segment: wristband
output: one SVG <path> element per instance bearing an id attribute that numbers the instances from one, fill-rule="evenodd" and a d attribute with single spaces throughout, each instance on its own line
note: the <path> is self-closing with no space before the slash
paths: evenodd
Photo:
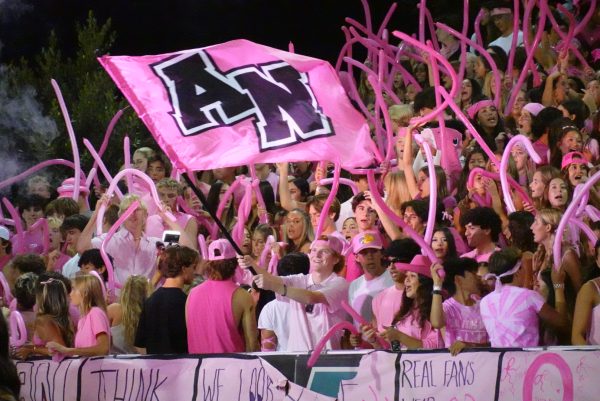
<path id="1" fill-rule="evenodd" d="M 434 285 L 433 288 L 434 293 L 436 291 L 442 292 L 440 291 L 442 291 L 442 287 L 440 286 Z"/>
<path id="2" fill-rule="evenodd" d="M 565 288 L 565 284 L 563 283 L 554 283 L 553 285 L 554 289 L 563 289 Z"/>
<path id="3" fill-rule="evenodd" d="M 281 295 L 281 296 L 285 297 L 287 294 L 287 285 L 285 284 L 283 284 L 283 291 Z"/>
<path id="4" fill-rule="evenodd" d="M 442 291 L 437 289 L 434 289 L 432 292 L 433 295 L 440 295 L 440 296 L 442 295 Z"/>

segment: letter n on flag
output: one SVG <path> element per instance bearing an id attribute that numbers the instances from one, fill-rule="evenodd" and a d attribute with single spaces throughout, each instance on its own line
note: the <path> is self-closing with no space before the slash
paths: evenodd
<path id="1" fill-rule="evenodd" d="M 179 170 L 200 170 L 257 163 L 285 161 L 335 161 L 346 167 L 366 167 L 372 162 L 372 143 L 365 118 L 352 107 L 334 69 L 324 61 L 275 49 L 244 40 L 236 40 L 208 47 L 161 55 L 132 57 L 128 56 L 103 56 L 99 60 L 163 149 Z"/>

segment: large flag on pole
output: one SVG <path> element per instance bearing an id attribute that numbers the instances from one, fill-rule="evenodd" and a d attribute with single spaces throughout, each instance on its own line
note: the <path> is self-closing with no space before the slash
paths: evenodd
<path id="1" fill-rule="evenodd" d="M 161 147 L 179 170 L 200 170 L 265 162 L 338 160 L 344 167 L 364 167 L 372 163 L 372 143 L 365 118 L 353 108 L 332 66 L 324 61 L 275 49 L 245 40 L 235 40 L 209 47 L 154 56 L 103 56 L 99 60 L 149 129 Z"/>

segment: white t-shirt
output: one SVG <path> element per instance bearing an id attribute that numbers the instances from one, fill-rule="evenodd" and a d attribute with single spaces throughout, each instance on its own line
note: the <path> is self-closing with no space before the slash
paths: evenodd
<path id="1" fill-rule="evenodd" d="M 348 297 L 348 284 L 346 280 L 333 272 L 328 278 L 318 284 L 314 283 L 312 276 L 303 274 L 280 277 L 288 287 L 299 288 L 321 292 L 327 300 L 327 304 L 314 304 L 307 312 L 306 305 L 277 294 L 277 299 L 289 303 L 288 323 L 289 323 L 288 351 L 306 351 L 314 349 L 316 345 L 333 326 L 339 322 L 348 320 L 347 314 L 341 307 L 341 302 Z M 339 331 L 326 342 L 325 349 L 340 349 L 340 341 L 343 333 Z"/>
<path id="2" fill-rule="evenodd" d="M 342 232 L 343 226 L 344 221 L 348 218 L 350 217 L 354 217 L 354 213 L 352 210 L 352 201 L 353 197 L 352 197 L 345 202 L 341 204 L 339 217 L 338 218 L 335 224 L 336 224 L 336 230 L 340 232 Z"/>
<path id="3" fill-rule="evenodd" d="M 509 54 L 512 46 L 513 35 L 512 33 L 505 37 L 500 36 L 489 44 L 488 48 L 492 46 L 500 46 L 505 52 L 507 56 Z M 519 31 L 516 45 L 519 46 L 523 44 L 523 35 L 522 31 Z"/>
<path id="4" fill-rule="evenodd" d="M 367 322 L 371 322 L 373 317 L 372 303 L 374 298 L 383 290 L 394 285 L 393 279 L 387 269 L 383 274 L 371 280 L 366 280 L 365 276 L 363 275 L 351 282 L 349 287 L 348 296 L 349 303 Z"/>
<path id="5" fill-rule="evenodd" d="M 81 255 L 77 254 L 74 256 L 66 262 L 65 263 L 62 268 L 62 275 L 69 279 L 74 279 L 76 275 L 76 274 L 80 269 L 78 265 L 79 260 Z"/>
<path id="6" fill-rule="evenodd" d="M 259 317 L 258 324 L 258 329 L 266 329 L 274 332 L 277 337 L 277 346 L 276 351 L 288 351 L 287 346 L 289 334 L 288 317 L 290 306 L 289 302 L 283 302 L 276 299 L 266 304 L 263 308 Z"/>

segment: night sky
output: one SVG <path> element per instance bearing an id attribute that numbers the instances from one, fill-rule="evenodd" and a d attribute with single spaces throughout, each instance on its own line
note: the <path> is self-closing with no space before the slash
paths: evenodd
<path id="1" fill-rule="evenodd" d="M 22 56 L 28 57 L 39 52 L 40 48 L 46 44 L 50 30 L 55 29 L 66 54 L 71 53 L 76 42 L 74 24 L 85 21 L 88 10 L 92 10 L 101 23 L 110 17 L 118 37 L 112 51 L 114 55 L 130 55 L 157 54 L 210 45 L 234 39 L 243 38 L 281 49 L 287 49 L 289 41 L 293 42 L 298 53 L 328 60 L 334 62 L 344 42 L 340 27 L 345 24 L 344 17 L 352 17 L 364 23 L 364 15 L 360 0 L 206 0 L 202 1 L 182 0 L 159 1 L 123 0 L 53 0 L 0 0 L 0 40 L 3 45 L 1 56 L 3 62 Z M 416 0 L 403 0 L 397 2 L 399 6 L 389 27 L 410 32 L 417 31 L 417 17 Z M 392 2 L 388 0 L 371 0 L 374 25 L 378 26 Z"/>

